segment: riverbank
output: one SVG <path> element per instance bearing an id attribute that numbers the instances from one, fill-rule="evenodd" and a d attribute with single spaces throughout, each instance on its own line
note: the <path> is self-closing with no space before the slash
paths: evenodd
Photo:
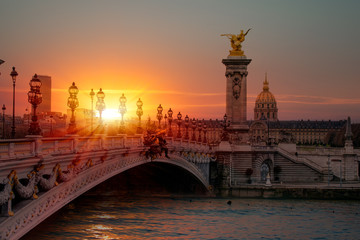
<path id="1" fill-rule="evenodd" d="M 248 198 L 256 198 L 279 199 L 310 199 L 333 200 L 360 200 L 360 183 L 343 183 L 340 187 L 340 183 L 326 185 L 328 184 L 303 184 L 305 185 L 297 184 L 272 184 L 271 186 L 267 186 L 258 184 L 249 184 L 238 186 L 229 187 L 223 188 L 217 188 L 215 191 L 216 196 L 221 197 Z"/>

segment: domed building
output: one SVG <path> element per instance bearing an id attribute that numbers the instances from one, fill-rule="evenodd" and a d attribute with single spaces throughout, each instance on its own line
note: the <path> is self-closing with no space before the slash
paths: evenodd
<path id="1" fill-rule="evenodd" d="M 263 91 L 258 95 L 255 103 L 254 114 L 254 120 L 262 120 L 277 121 L 278 119 L 278 110 L 276 101 L 274 96 L 269 90 L 269 84 L 267 80 L 267 75 L 265 75 L 265 80 L 263 83 Z"/>
<path id="2" fill-rule="evenodd" d="M 326 142 L 326 138 L 329 138 L 328 133 L 333 131 L 333 134 L 340 131 L 345 125 L 346 121 L 312 121 L 308 120 L 306 121 L 302 120 L 292 121 L 278 121 L 278 110 L 276 101 L 274 95 L 269 90 L 269 83 L 267 80 L 267 75 L 265 75 L 265 80 L 263 83 L 263 90 L 257 97 L 254 110 L 254 121 L 249 121 L 250 135 L 250 141 L 254 144 L 266 144 L 284 142 L 292 142 L 300 145 L 303 144 L 309 145 L 314 144 L 322 144 Z"/>

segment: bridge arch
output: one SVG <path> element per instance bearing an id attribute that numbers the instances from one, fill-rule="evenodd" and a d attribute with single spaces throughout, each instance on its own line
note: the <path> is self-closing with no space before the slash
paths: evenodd
<path id="1" fill-rule="evenodd" d="M 67 204 L 87 191 L 110 178 L 132 168 L 152 162 L 159 162 L 174 165 L 188 172 L 198 180 L 203 185 L 205 189 L 209 189 L 207 175 L 199 168 L 195 164 L 180 156 L 175 154 L 170 154 L 170 159 L 161 157 L 151 160 L 140 154 L 132 154 L 125 156 L 121 154 L 116 156 L 115 154 L 109 156 L 99 164 L 89 167 L 83 171 L 78 173 L 75 177 L 54 187 L 46 192 L 39 193 L 39 199 L 31 200 L 24 200 L 24 205 L 14 207 L 15 216 L 8 217 L 0 224 L 4 230 L 0 235 L 0 239 L 6 239 L 11 238 L 18 239 L 48 217 Z"/>

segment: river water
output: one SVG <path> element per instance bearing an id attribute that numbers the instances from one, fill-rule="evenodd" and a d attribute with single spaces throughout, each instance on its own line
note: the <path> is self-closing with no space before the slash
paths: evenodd
<path id="1" fill-rule="evenodd" d="M 167 197 L 130 197 L 114 191 L 107 191 L 105 195 L 94 191 L 86 194 L 72 202 L 52 216 L 26 235 L 22 239 L 360 239 L 360 202 L 354 201 L 285 200 L 247 199 L 194 198 L 186 197 L 179 198 Z M 230 199 L 232 204 L 227 204 Z"/>

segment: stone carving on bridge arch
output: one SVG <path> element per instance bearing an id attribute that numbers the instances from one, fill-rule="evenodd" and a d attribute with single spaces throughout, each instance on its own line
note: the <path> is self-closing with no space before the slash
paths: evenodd
<path id="1" fill-rule="evenodd" d="M 85 164 L 80 164 L 79 158 L 68 166 L 68 170 L 63 172 L 60 167 L 60 164 L 56 164 L 53 168 L 50 174 L 44 174 L 44 165 L 42 164 L 34 167 L 34 170 L 27 174 L 27 179 L 19 179 L 16 173 L 13 169 L 6 179 L 2 180 L 2 190 L 0 190 L 0 206 L 7 205 L 8 210 L 7 215 L 11 216 L 13 215 L 12 208 L 12 200 L 14 199 L 15 195 L 13 191 L 15 191 L 20 199 L 30 199 L 28 198 L 36 199 L 38 198 L 37 194 L 39 191 L 38 185 L 42 191 L 47 191 L 58 185 L 57 181 L 63 182 L 68 181 L 75 177 L 75 175 L 91 167 L 94 164 L 90 158 Z"/>
<path id="2" fill-rule="evenodd" d="M 14 215 L 14 212 L 12 210 L 11 203 L 12 199 L 14 199 L 13 187 L 15 179 L 16 173 L 16 171 L 12 170 L 9 174 L 7 178 L 4 179 L 0 185 L 2 189 L 0 191 L 0 206 L 7 205 L 7 215 L 12 216 Z"/>
<path id="3" fill-rule="evenodd" d="M 30 199 L 28 198 L 36 199 L 38 198 L 37 194 L 39 191 L 37 185 L 38 184 L 40 179 L 37 171 L 34 170 L 27 174 L 27 178 L 22 179 L 18 179 L 17 175 L 15 178 L 15 184 L 14 186 L 15 190 L 22 199 Z"/>

